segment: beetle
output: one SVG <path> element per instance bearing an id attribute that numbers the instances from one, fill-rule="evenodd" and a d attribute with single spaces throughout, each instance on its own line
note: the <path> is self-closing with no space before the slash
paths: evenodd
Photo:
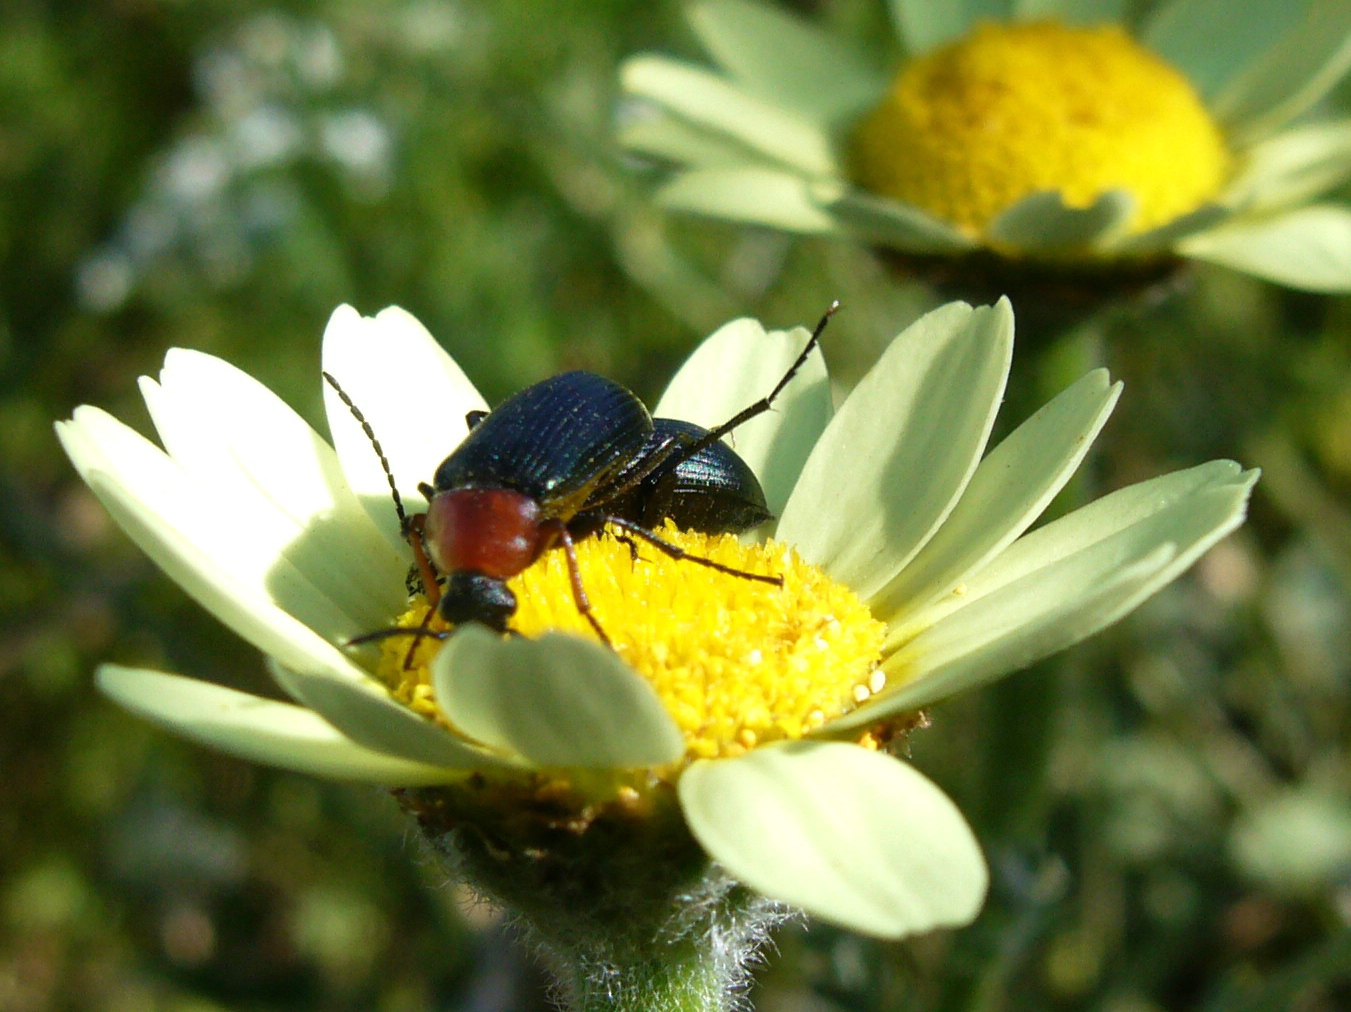
<path id="1" fill-rule="evenodd" d="M 333 376 L 323 374 L 363 428 L 382 462 L 423 586 L 437 613 L 454 627 L 472 620 L 504 633 L 518 603 L 507 583 L 554 545 L 566 553 L 575 605 L 604 643 L 611 642 L 592 612 L 577 566 L 574 540 L 597 533 L 609 525 L 669 555 L 747 579 L 782 585 L 782 577 L 744 572 L 689 553 L 648 529 L 669 517 L 682 527 L 711 533 L 742 532 L 770 518 L 762 490 L 751 469 L 721 438 L 768 408 L 806 361 L 838 305 L 836 301 L 824 314 L 803 350 L 769 394 L 712 430 L 674 419 L 653 419 L 638 397 L 622 385 L 593 373 L 575 370 L 552 377 L 512 395 L 491 412 L 469 412 L 467 437 L 438 466 L 431 483 L 418 485 L 429 504 L 425 513 L 406 515 L 386 458 L 371 428 Z M 353 644 L 399 634 L 447 636 L 424 628 L 383 630 L 354 639 Z"/>

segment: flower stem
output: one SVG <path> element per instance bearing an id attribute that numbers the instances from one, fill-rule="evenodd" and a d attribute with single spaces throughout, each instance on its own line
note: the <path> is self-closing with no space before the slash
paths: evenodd
<path id="1" fill-rule="evenodd" d="M 734 1007 L 751 980 L 748 968 L 787 909 L 744 888 L 711 863 L 690 834 L 666 785 L 657 786 L 638 807 L 614 802 L 591 803 L 557 790 L 557 784 L 516 782 L 395 792 L 435 849 L 455 863 L 460 876 L 510 914 L 525 939 L 544 953 L 558 980 L 560 1002 L 572 1012 L 723 1012 Z"/>

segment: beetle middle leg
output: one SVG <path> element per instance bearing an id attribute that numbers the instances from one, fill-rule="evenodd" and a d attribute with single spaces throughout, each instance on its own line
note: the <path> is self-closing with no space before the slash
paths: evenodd
<path id="1" fill-rule="evenodd" d="M 576 553 L 574 539 L 566 524 L 554 518 L 541 525 L 548 528 L 554 540 L 561 545 L 565 555 L 575 604 L 579 613 L 586 619 L 602 642 L 613 649 L 612 642 L 594 615 L 591 603 L 583 585 Z"/>
<path id="2" fill-rule="evenodd" d="M 587 521 L 601 520 L 605 523 L 617 527 L 651 545 L 673 559 L 695 563 L 728 575 L 782 587 L 784 583 L 783 577 L 754 573 L 728 566 L 702 556 L 696 555 L 664 539 L 654 532 L 636 523 L 619 517 L 604 515 L 587 516 Z"/>

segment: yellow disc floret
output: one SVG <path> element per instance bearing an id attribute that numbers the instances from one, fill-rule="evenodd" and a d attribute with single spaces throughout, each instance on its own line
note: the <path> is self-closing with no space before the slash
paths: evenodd
<path id="1" fill-rule="evenodd" d="M 856 180 L 874 192 L 919 206 L 978 237 L 998 214 L 1031 193 L 1058 190 L 1069 207 L 1089 207 L 1105 190 L 1124 189 L 1136 199 L 1136 212 L 1128 227 L 1133 233 L 1153 228 L 1195 209 L 1217 193 L 1229 172 L 1230 157 L 1220 131 L 1187 79 L 1115 26 L 1071 27 L 1052 22 L 1016 24 L 983 23 L 962 40 L 907 63 L 881 105 L 857 129 L 852 142 Z"/>
<path id="2" fill-rule="evenodd" d="M 878 665 L 885 630 L 852 591 L 801 560 L 791 548 L 774 542 L 745 547 L 735 537 L 682 533 L 669 526 L 660 534 L 686 551 L 743 571 L 782 577 L 782 586 L 732 576 L 687 560 L 675 559 L 638 542 L 636 562 L 629 545 L 609 536 L 587 538 L 576 545 L 582 585 L 617 654 L 652 685 L 684 733 L 689 759 L 735 755 L 768 741 L 800 737 L 881 691 L 885 679 Z M 564 552 L 552 549 L 511 583 L 520 603 L 511 628 L 529 637 L 554 629 L 594 639 L 594 632 L 577 610 Z M 437 714 L 426 667 L 439 644 L 424 639 L 407 667 L 409 640 L 395 637 L 385 642 L 380 670 L 399 698 L 431 717 Z M 418 625 L 427 611 L 420 597 L 399 624 Z"/>

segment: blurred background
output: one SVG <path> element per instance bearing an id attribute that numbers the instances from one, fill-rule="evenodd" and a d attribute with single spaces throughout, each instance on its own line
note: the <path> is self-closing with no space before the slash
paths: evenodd
<path id="1" fill-rule="evenodd" d="M 348 301 L 367 314 L 396 302 L 419 316 L 493 400 L 565 367 L 591 368 L 626 382 L 651 402 L 693 343 L 727 319 L 751 313 L 775 328 L 813 322 L 832 298 L 845 302 L 824 349 L 844 392 L 896 332 L 940 297 L 849 246 L 667 218 L 645 203 L 654 174 L 613 146 L 616 63 L 643 48 L 698 55 L 676 5 L 625 0 L 390 0 L 9 0 L 0 11 L 0 1009 L 120 1012 L 547 1009 L 542 973 L 490 911 L 468 900 L 419 847 L 385 793 L 266 770 L 188 745 L 126 715 L 90 690 L 99 660 L 157 666 L 272 695 L 258 656 L 171 585 L 110 523 L 59 452 L 50 424 L 89 401 L 150 432 L 135 386 L 175 344 L 215 353 L 263 379 L 320 428 L 319 337 L 332 307 Z M 1162 1010 L 1331 1012 L 1351 1006 L 1351 300 L 1296 294 L 1218 270 L 1195 270 L 1163 297 L 1106 314 L 1099 326 L 1037 349 L 1011 393 L 1006 426 L 1097 360 L 1128 384 L 1085 480 L 1095 492 L 1221 455 L 1265 468 L 1249 524 L 1128 621 L 1059 660 L 942 707 L 915 741 L 915 758 L 967 811 L 995 869 L 990 905 L 972 928 L 895 945 L 816 926 L 787 929 L 752 999 L 760 1010 Z M 877 3 L 836 0 L 796 7 L 860 29 L 882 22 Z"/>

